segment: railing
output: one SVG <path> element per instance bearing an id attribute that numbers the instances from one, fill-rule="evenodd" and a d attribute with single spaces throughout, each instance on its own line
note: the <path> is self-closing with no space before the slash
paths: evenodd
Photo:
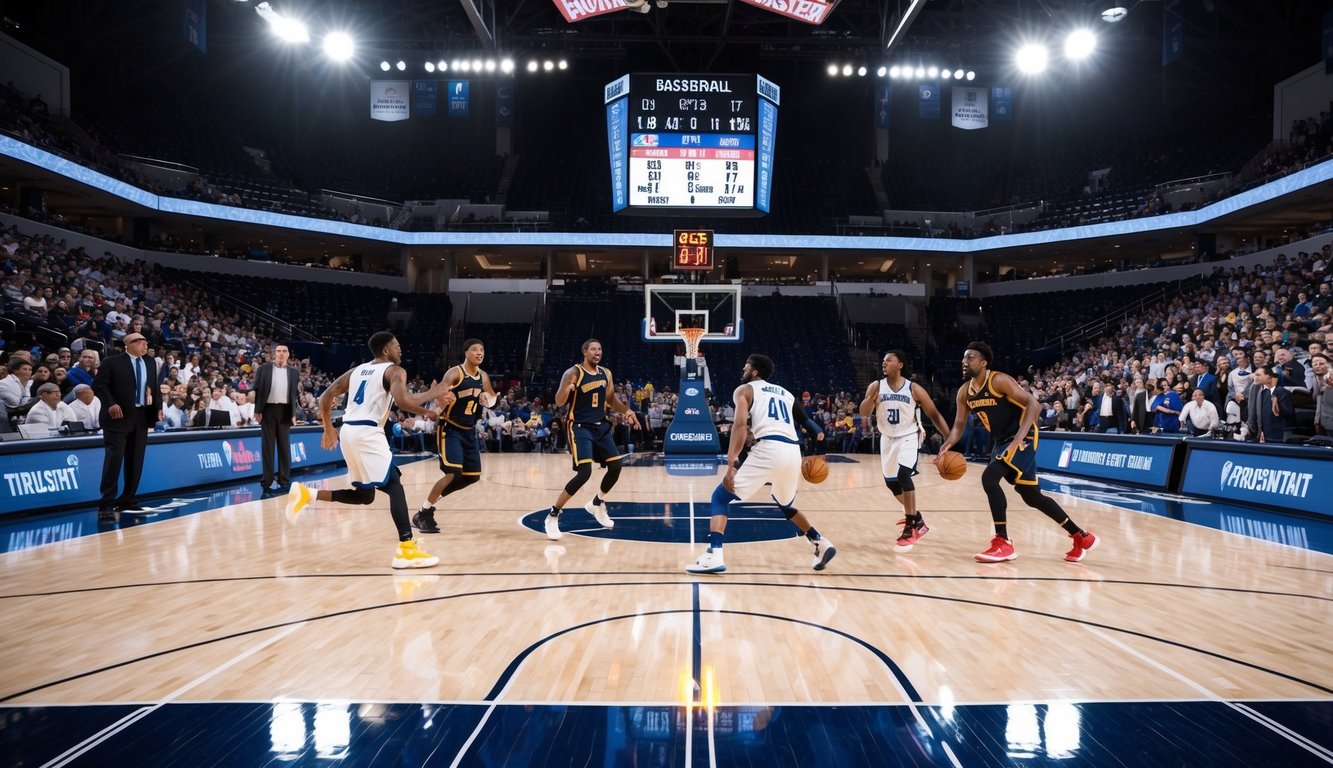
<path id="1" fill-rule="evenodd" d="M 1215 182 L 1229 182 L 1234 175 L 1229 172 L 1219 172 L 1192 177 L 1174 180 L 1157 184 L 1154 188 L 1156 191 L 1161 192 L 1177 187 L 1186 186 L 1191 186 Z"/>
<path id="2" fill-rule="evenodd" d="M 1201 284 L 1204 279 L 1200 276 L 1179 281 L 1175 286 L 1173 291 L 1164 286 L 1141 298 L 1136 302 L 1046 340 L 1041 347 L 1056 347 L 1062 349 L 1070 343 L 1088 338 L 1098 334 L 1103 334 L 1109 329 L 1124 322 L 1129 316 L 1143 313 L 1149 306 L 1164 302 L 1172 293 L 1179 295 Z"/>
<path id="3" fill-rule="evenodd" d="M 254 322 L 258 329 L 265 330 L 273 337 L 307 341 L 323 344 L 323 339 L 314 333 L 296 326 L 289 322 L 225 293 L 218 292 L 215 286 L 203 284 L 181 274 L 178 279 L 230 307 L 241 316 Z"/>
<path id="4" fill-rule="evenodd" d="M 116 156 L 121 160 L 132 163 L 136 163 L 166 170 L 181 172 L 200 176 L 201 172 L 199 168 L 178 162 L 129 154 L 120 154 Z"/>

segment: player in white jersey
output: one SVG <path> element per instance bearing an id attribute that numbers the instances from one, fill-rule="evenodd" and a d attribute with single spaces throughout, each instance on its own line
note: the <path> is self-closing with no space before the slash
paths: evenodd
<path id="1" fill-rule="evenodd" d="M 821 572 L 836 553 L 836 548 L 811 525 L 805 516 L 793 506 L 801 472 L 800 440 L 796 429 L 798 425 L 823 441 L 824 431 L 799 407 L 790 391 L 768 381 L 775 369 L 770 358 L 754 353 L 747 360 L 742 371 L 743 383 L 733 393 L 736 413 L 729 444 L 726 475 L 714 491 L 711 502 L 712 512 L 708 547 L 696 561 L 685 568 L 689 573 L 721 573 L 727 569 L 722 555 L 728 508 L 731 502 L 749 498 L 768 484 L 772 483 L 772 497 L 787 518 L 804 534 L 814 551 L 813 569 Z M 738 470 L 736 465 L 749 433 L 753 433 L 756 441 L 743 465 Z"/>
<path id="2" fill-rule="evenodd" d="M 941 435 L 949 435 L 948 426 L 924 388 L 903 377 L 904 355 L 900 350 L 891 350 L 884 355 L 882 362 L 883 379 L 870 383 L 859 409 L 863 417 L 874 416 L 876 428 L 880 431 L 881 466 L 886 485 L 905 510 L 904 528 L 895 545 L 898 552 L 907 553 L 929 530 L 916 506 L 915 489 L 913 478 L 917 473 L 918 454 L 924 432 L 917 410 L 919 404 Z"/>
<path id="3" fill-rule="evenodd" d="M 401 366 L 401 346 L 392 333 L 382 330 L 370 337 L 369 346 L 376 359 L 345 372 L 319 398 L 319 417 L 323 426 L 322 447 L 331 451 L 340 441 L 353 489 L 312 493 L 308 487 L 298 482 L 292 484 L 287 509 L 288 520 L 295 522 L 300 512 L 312 499 L 362 505 L 374 503 L 376 487 L 389 496 L 391 516 L 398 532 L 400 542 L 392 562 L 393 568 L 421 568 L 436 565 L 439 560 L 416 545 L 414 540 L 399 470 L 394 465 L 384 426 L 389 409 L 396 402 L 399 408 L 429 419 L 436 418 L 435 412 L 422 406 L 439 398 L 448 405 L 455 396 L 441 384 L 422 395 L 412 395 L 407 389 L 407 375 Z M 335 431 L 330 412 L 336 399 L 350 392 L 341 430 Z"/>

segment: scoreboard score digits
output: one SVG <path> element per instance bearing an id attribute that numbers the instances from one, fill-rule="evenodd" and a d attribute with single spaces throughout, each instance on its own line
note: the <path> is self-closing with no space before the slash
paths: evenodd
<path id="1" fill-rule="evenodd" d="M 714 230 L 681 230 L 674 231 L 673 270 L 712 270 L 714 263 Z"/>
<path id="2" fill-rule="evenodd" d="M 632 74 L 605 86 L 614 211 L 666 213 L 708 211 L 713 214 L 733 212 L 751 215 L 768 212 L 778 87 L 758 75 L 668 75 Z"/>

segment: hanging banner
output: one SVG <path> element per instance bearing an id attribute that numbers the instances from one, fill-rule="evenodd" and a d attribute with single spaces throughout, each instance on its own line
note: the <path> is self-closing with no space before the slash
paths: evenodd
<path id="1" fill-rule="evenodd" d="M 399 121 L 409 119 L 410 115 L 409 95 L 410 81 L 394 80 L 392 81 L 371 81 L 371 96 L 370 115 L 372 119 L 382 121 Z"/>
<path id="2" fill-rule="evenodd" d="M 448 81 L 448 116 L 453 117 L 468 117 L 470 113 L 469 92 L 469 81 Z"/>
<path id="3" fill-rule="evenodd" d="M 624 10 L 629 7 L 624 0 L 553 0 L 555 5 L 567 22 L 571 23 L 606 14 Z"/>
<path id="4" fill-rule="evenodd" d="M 1012 88 L 996 86 L 991 88 L 991 112 L 994 120 L 1010 120 L 1012 115 Z"/>
<path id="5" fill-rule="evenodd" d="M 876 116 L 876 126 L 879 128 L 888 128 L 891 124 L 891 86 L 887 84 L 879 84 L 876 88 L 876 100 L 875 104 Z"/>
<path id="6" fill-rule="evenodd" d="M 988 105 L 984 89 L 975 87 L 960 87 L 954 86 L 952 90 L 952 127 L 968 130 L 982 129 L 988 127 Z"/>
<path id="7" fill-rule="evenodd" d="M 495 102 L 496 106 L 496 127 L 513 127 L 515 116 L 515 88 L 511 83 L 496 84 Z"/>
<path id="8" fill-rule="evenodd" d="M 821 0 L 742 0 L 748 4 L 799 21 L 813 25 L 820 25 L 826 20 L 839 0 L 828 2 Z"/>
<path id="9" fill-rule="evenodd" d="M 940 97 L 937 85 L 919 85 L 919 114 L 920 118 L 937 119 L 940 117 Z"/>
<path id="10" fill-rule="evenodd" d="M 1333 8 L 1325 13 L 1322 26 L 1323 30 L 1322 43 L 1323 56 L 1325 64 L 1325 70 L 1326 74 L 1333 74 Z"/>
<path id="11" fill-rule="evenodd" d="M 195 47 L 202 53 L 206 53 L 206 7 L 205 0 L 182 0 L 185 36 L 188 42 Z"/>
<path id="12" fill-rule="evenodd" d="M 1167 7 L 1163 13 L 1163 49 L 1162 64 L 1165 66 L 1180 58 L 1183 52 L 1184 34 L 1184 25 L 1182 16 L 1177 11 Z"/>
<path id="13" fill-rule="evenodd" d="M 412 82 L 412 97 L 414 113 L 419 117 L 435 117 L 437 113 L 437 81 L 429 80 L 420 80 Z"/>

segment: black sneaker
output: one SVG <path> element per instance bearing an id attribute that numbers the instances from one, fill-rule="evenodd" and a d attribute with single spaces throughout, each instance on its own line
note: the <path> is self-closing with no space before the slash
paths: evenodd
<path id="1" fill-rule="evenodd" d="M 415 513 L 412 519 L 412 525 L 422 533 L 429 534 L 435 534 L 441 532 L 435 520 L 434 515 L 435 511 L 434 507 L 426 507 Z"/>

